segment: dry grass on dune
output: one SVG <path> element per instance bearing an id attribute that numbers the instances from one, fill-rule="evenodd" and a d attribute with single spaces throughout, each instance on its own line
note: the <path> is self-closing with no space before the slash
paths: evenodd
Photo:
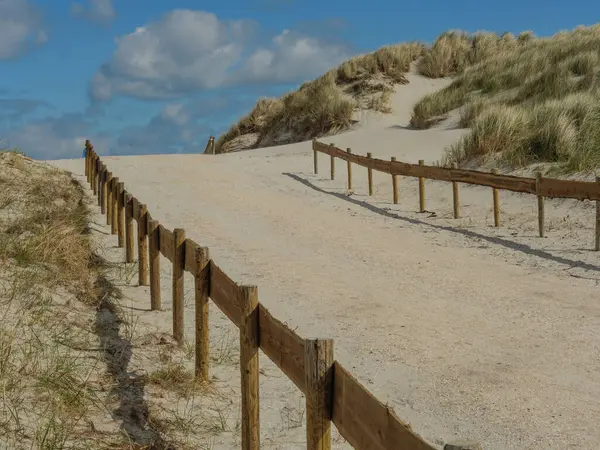
<path id="1" fill-rule="evenodd" d="M 98 359 L 88 358 L 77 348 L 94 347 L 94 332 L 84 325 L 82 313 L 95 297 L 90 274 L 92 251 L 85 230 L 87 223 L 87 211 L 81 200 L 84 194 L 65 173 L 26 159 L 14 152 L 0 152 L 0 323 L 0 408 L 0 445 L 9 448 L 29 448 L 58 449 L 69 445 L 95 448 L 94 439 L 106 443 L 102 438 L 91 433 L 85 419 L 90 411 L 99 408 L 98 399 L 92 389 L 90 378 L 102 362 Z"/>
<path id="2" fill-rule="evenodd" d="M 193 375 L 194 352 L 179 347 L 172 339 L 141 323 L 124 302 L 129 300 L 113 282 L 127 285 L 136 270 L 136 264 L 110 263 L 101 254 L 111 254 L 110 248 L 103 248 L 101 235 L 90 232 L 91 215 L 84 190 L 65 172 L 27 158 L 18 152 L 0 150 L 0 448 L 57 450 L 62 449 L 111 449 L 132 450 L 147 448 L 211 448 L 217 436 L 238 436 L 231 402 L 216 385 L 197 383 Z M 229 340 L 211 350 L 217 357 L 216 365 L 236 360 Z"/>
<path id="3" fill-rule="evenodd" d="M 487 55 L 479 61 L 475 61 L 465 50 L 465 42 L 474 42 L 474 36 L 461 35 L 444 41 L 451 50 L 439 51 L 440 55 L 457 55 L 454 63 L 438 62 L 436 66 L 453 67 L 457 76 L 451 85 L 440 91 L 424 98 L 415 106 L 411 123 L 415 128 L 426 128 L 443 119 L 453 109 L 460 108 L 460 126 L 471 128 L 467 135 L 449 149 L 443 163 L 459 162 L 489 156 L 501 159 L 516 167 L 536 162 L 554 163 L 554 168 L 570 171 L 592 170 L 600 165 L 600 103 L 598 73 L 600 66 L 600 26 L 580 27 L 571 32 L 561 32 L 549 38 L 538 39 L 521 35 L 510 45 L 500 43 L 500 49 Z"/>
<path id="4" fill-rule="evenodd" d="M 302 141 L 347 129 L 352 125 L 355 109 L 360 108 L 389 112 L 389 98 L 395 84 L 407 82 L 405 75 L 413 61 L 417 61 L 417 71 L 428 78 L 455 77 L 452 83 L 440 91 L 425 97 L 414 107 L 411 124 L 414 128 L 425 129 L 446 118 L 450 111 L 460 108 L 460 126 L 472 128 L 468 134 L 449 149 L 442 163 L 458 162 L 493 155 L 515 166 L 522 166 L 537 161 L 555 163 L 553 167 L 570 171 L 592 170 L 600 164 L 599 140 L 600 116 L 598 102 L 600 55 L 600 25 L 580 27 L 571 32 L 561 32 L 549 38 L 535 38 L 531 32 L 524 32 L 516 36 L 510 34 L 447 32 L 438 37 L 431 47 L 413 43 L 384 47 L 375 52 L 350 59 L 321 77 L 278 99 L 261 99 L 250 113 L 217 140 L 217 153 Z"/>
<path id="5" fill-rule="evenodd" d="M 395 83 L 407 83 L 404 74 L 409 70 L 410 64 L 423 54 L 424 46 L 417 42 L 383 47 L 375 52 L 355 57 L 349 60 L 315 80 L 303 84 L 298 90 L 288 93 L 280 99 L 260 99 L 253 110 L 219 138 L 216 143 L 216 153 L 223 153 L 242 148 L 252 148 L 299 141 L 349 128 L 351 126 L 353 113 L 359 107 L 385 112 L 389 112 L 389 98 Z"/>

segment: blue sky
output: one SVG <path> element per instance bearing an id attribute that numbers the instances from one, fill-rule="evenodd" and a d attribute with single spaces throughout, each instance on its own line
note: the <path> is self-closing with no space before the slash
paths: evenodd
<path id="1" fill-rule="evenodd" d="M 419 2 L 324 0 L 228 0 L 217 2 L 182 0 L 0 0 L 0 146 L 18 147 L 33 157 L 43 159 L 79 157 L 84 139 L 91 138 L 100 154 L 202 152 L 209 134 L 217 135 L 252 108 L 259 96 L 277 96 L 318 75 L 355 54 L 372 50 L 387 44 L 413 40 L 428 42 L 447 29 L 480 30 L 517 33 L 529 29 L 540 37 L 581 25 L 591 25 L 600 15 L 600 4 L 587 0 L 506 0 L 498 2 L 432 0 Z"/>

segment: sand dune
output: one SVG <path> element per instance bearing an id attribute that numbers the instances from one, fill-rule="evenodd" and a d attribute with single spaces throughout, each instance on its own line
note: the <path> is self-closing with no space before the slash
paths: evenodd
<path id="1" fill-rule="evenodd" d="M 334 337 L 336 358 L 430 442 L 442 443 L 459 436 L 480 440 L 486 449 L 598 448 L 600 444 L 598 394 L 600 307 L 597 297 L 600 266 L 593 248 L 594 205 L 568 201 L 547 201 L 547 238 L 537 238 L 536 197 L 502 192 L 502 228 L 493 229 L 490 189 L 461 186 L 462 219 L 453 220 L 450 184 L 426 182 L 427 214 L 417 214 L 417 180 L 400 179 L 400 205 L 391 205 L 391 178 L 375 173 L 375 196 L 367 197 L 366 170 L 354 169 L 354 195 L 347 196 L 345 166 L 338 160 L 336 181 L 329 181 L 329 157 L 320 156 L 320 175 L 313 175 L 310 142 L 217 156 L 191 155 L 103 157 L 111 169 L 167 228 L 184 227 L 188 236 L 209 247 L 213 258 L 235 281 L 259 285 L 260 299 L 278 318 L 289 323 L 304 337 Z M 409 162 L 438 160 L 445 147 L 464 132 L 445 122 L 426 132 L 406 129 L 414 101 L 448 82 L 411 76 L 411 84 L 400 86 L 393 98 L 394 113 L 387 117 L 366 117 L 361 128 L 322 140 L 366 154 Z M 263 448 L 303 448 L 303 428 L 281 430 L 281 409 L 302 401 L 291 383 L 263 358 L 268 376 L 261 378 Z M 81 173 L 83 160 L 55 161 L 57 166 Z M 226 331 L 228 323 L 213 309 L 215 336 Z M 154 315 L 155 327 L 170 330 L 170 313 Z M 164 307 L 170 309 L 168 269 L 164 267 Z M 235 389 L 239 381 L 234 367 L 227 381 Z M 191 303 L 185 320 L 188 334 L 192 328 Z M 348 448 L 336 438 L 335 448 Z M 145 292 L 138 301 L 149 301 Z"/>

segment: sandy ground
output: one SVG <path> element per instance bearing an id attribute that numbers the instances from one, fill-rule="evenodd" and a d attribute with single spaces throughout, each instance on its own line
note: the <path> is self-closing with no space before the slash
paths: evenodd
<path id="1" fill-rule="evenodd" d="M 313 175 L 311 143 L 303 143 L 220 156 L 172 155 L 103 158 L 109 167 L 167 228 L 185 227 L 187 236 L 209 247 L 214 260 L 236 281 L 259 285 L 260 302 L 305 337 L 334 337 L 336 358 L 428 441 L 438 444 L 457 438 L 479 439 L 486 449 L 600 448 L 598 426 L 600 306 L 596 299 L 600 265 L 593 249 L 594 204 L 569 201 L 547 201 L 547 238 L 537 238 L 537 198 L 501 191 L 502 227 L 493 228 L 491 189 L 460 185 L 462 219 L 453 220 L 451 184 L 426 181 L 427 213 L 418 214 L 417 179 L 400 179 L 400 205 L 391 204 L 391 177 L 375 173 L 375 196 L 367 196 L 366 170 L 354 166 L 354 194 L 346 195 L 346 167 L 337 160 L 335 181 L 329 180 L 329 157 L 320 155 L 320 174 Z M 323 140 L 360 153 L 410 162 L 438 160 L 445 146 L 462 133 L 445 123 L 428 132 L 407 130 L 410 106 L 422 96 L 447 82 L 412 78 L 412 84 L 400 87 L 394 98 L 395 114 L 383 120 L 372 119 L 363 128 Z M 296 389 L 264 356 L 261 360 L 266 376 L 261 377 L 261 428 L 264 448 L 304 448 L 304 427 L 290 425 L 290 411 L 297 415 L 303 401 Z M 169 268 L 164 264 L 164 312 L 153 315 L 154 325 L 166 332 L 170 327 Z M 211 332 L 216 340 L 229 333 L 236 340 L 235 328 L 213 307 Z M 234 365 L 218 372 L 220 381 L 238 392 L 239 376 Z M 81 173 L 83 160 L 53 162 L 58 166 Z M 192 339 L 193 303 L 188 301 L 186 318 L 187 336 Z M 137 288 L 137 297 L 149 303 L 147 288 Z M 348 448 L 336 435 L 334 448 Z M 190 301 L 193 285 L 186 279 Z"/>

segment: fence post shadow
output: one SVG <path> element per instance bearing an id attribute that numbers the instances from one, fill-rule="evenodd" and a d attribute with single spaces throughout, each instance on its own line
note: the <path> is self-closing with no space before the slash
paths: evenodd
<path id="1" fill-rule="evenodd" d="M 320 193 L 330 195 L 364 208 L 383 216 L 399 220 L 415 225 L 425 226 L 431 228 L 460 234 L 471 239 L 478 239 L 516 251 L 571 267 L 577 267 L 596 272 L 600 272 L 600 266 L 595 265 L 554 255 L 546 251 L 539 249 L 535 249 L 525 244 L 521 244 L 501 237 L 485 235 L 471 230 L 467 230 L 451 226 L 438 225 L 426 222 L 425 221 L 404 216 L 388 209 L 381 208 L 365 201 L 355 199 L 343 193 L 329 191 L 317 186 L 307 179 L 295 173 L 283 172 L 282 175 L 286 176 Z"/>

